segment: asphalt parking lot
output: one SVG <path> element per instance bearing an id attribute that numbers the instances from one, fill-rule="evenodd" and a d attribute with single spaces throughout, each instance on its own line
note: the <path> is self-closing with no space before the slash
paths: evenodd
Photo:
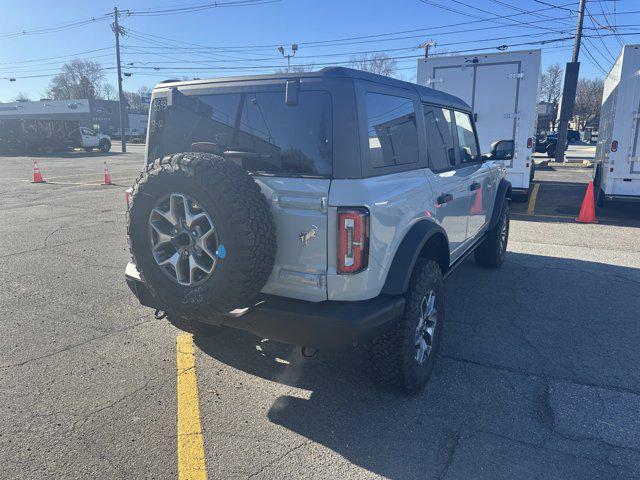
<path id="1" fill-rule="evenodd" d="M 298 349 L 227 329 L 203 338 L 189 340 L 166 321 L 155 320 L 151 311 L 138 305 L 122 277 L 129 256 L 125 236 L 125 188 L 133 182 L 142 164 L 143 146 L 132 146 L 127 154 L 74 153 L 37 159 L 48 184 L 31 184 L 31 157 L 0 157 L 1 280 L 2 334 L 0 346 L 0 471 L 9 479 L 74 478 L 177 478 L 179 469 L 201 479 L 203 472 L 178 460 L 179 435 L 200 434 L 200 428 L 181 425 L 178 395 L 180 375 L 194 375 L 207 478 L 234 478 L 549 479 L 640 478 L 640 255 L 638 206 L 619 206 L 598 212 L 600 224 L 574 223 L 591 171 L 577 167 L 550 167 L 536 172 L 537 192 L 528 202 L 514 204 L 508 259 L 499 271 L 480 269 L 469 260 L 447 280 L 447 323 L 438 362 L 428 388 L 415 398 L 380 390 L 366 376 L 366 357 L 360 350 L 344 353 L 321 352 L 314 359 L 303 359 Z M 103 162 L 107 161 L 115 186 L 101 186 Z M 181 401 L 193 401 L 193 387 Z"/>

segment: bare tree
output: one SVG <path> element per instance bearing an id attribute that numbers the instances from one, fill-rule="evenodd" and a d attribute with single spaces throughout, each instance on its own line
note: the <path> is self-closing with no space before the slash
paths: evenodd
<path id="1" fill-rule="evenodd" d="M 104 76 L 100 64 L 89 60 L 74 59 L 70 62 L 63 65 L 60 73 L 53 77 L 49 86 L 48 96 L 53 99 L 69 99 L 96 98 L 99 94 L 101 89 Z"/>
<path id="2" fill-rule="evenodd" d="M 576 92 L 576 96 L 574 108 L 574 117 L 580 130 L 584 130 L 588 124 L 595 120 L 599 116 L 601 107 L 604 83 L 602 79 L 598 78 L 590 79 L 581 78 L 578 82 Z"/>
<path id="3" fill-rule="evenodd" d="M 113 101 L 118 99 L 118 94 L 115 88 L 112 84 L 106 83 L 102 86 L 101 91 L 101 95 L 103 99 Z"/>
<path id="4" fill-rule="evenodd" d="M 21 102 L 30 101 L 30 100 L 29 96 L 25 93 L 24 92 L 20 92 L 14 97 L 13 101 L 16 102 Z"/>
<path id="5" fill-rule="evenodd" d="M 307 65 L 292 65 L 288 72 L 286 68 L 276 69 L 276 73 L 301 73 L 314 71 L 316 69 L 315 64 L 311 64 Z"/>
<path id="6" fill-rule="evenodd" d="M 134 92 L 128 91 L 123 92 L 130 111 L 143 112 L 145 113 L 148 112 L 148 105 L 143 102 L 143 97 L 147 96 L 151 91 L 150 87 L 142 86 L 138 90 Z"/>
<path id="7" fill-rule="evenodd" d="M 557 121 L 556 119 L 558 108 L 558 104 L 561 93 L 563 71 L 559 63 L 555 63 L 547 67 L 546 71 L 542 74 L 540 84 L 539 96 L 538 100 L 541 102 L 545 102 L 551 105 L 551 112 L 550 121 L 551 131 L 555 130 Z"/>
<path id="8" fill-rule="evenodd" d="M 349 65 L 356 69 L 387 76 L 393 76 L 397 69 L 397 62 L 386 54 L 380 53 L 370 55 L 364 54 L 356 57 L 352 57 Z"/>

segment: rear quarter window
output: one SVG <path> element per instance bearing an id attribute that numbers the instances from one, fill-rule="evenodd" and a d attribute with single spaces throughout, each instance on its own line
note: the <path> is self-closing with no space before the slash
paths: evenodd
<path id="1" fill-rule="evenodd" d="M 414 105 L 412 100 L 407 98 L 377 93 L 366 93 L 366 102 L 368 139 L 370 155 L 370 160 L 372 167 L 377 168 L 418 162 L 418 140 Z"/>

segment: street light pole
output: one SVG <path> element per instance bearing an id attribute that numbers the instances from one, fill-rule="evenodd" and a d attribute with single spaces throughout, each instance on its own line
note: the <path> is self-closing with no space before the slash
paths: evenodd
<path id="1" fill-rule="evenodd" d="M 287 73 L 291 72 L 290 71 L 291 64 L 290 59 L 294 56 L 298 49 L 298 45 L 296 44 L 292 44 L 291 47 L 291 53 L 287 54 L 285 54 L 285 50 L 283 46 L 279 46 L 277 50 L 280 52 L 283 57 L 283 58 L 287 58 Z"/>
<path id="2" fill-rule="evenodd" d="M 580 63 L 578 61 L 582 35 L 584 12 L 586 4 L 586 0 L 580 0 L 578 12 L 578 21 L 574 43 L 572 58 L 571 62 L 566 64 L 562 98 L 560 109 L 560 116 L 556 149 L 555 162 L 565 162 L 565 151 L 567 143 L 567 138 L 568 124 L 573 115 Z"/>
<path id="3" fill-rule="evenodd" d="M 119 97 L 119 114 L 120 122 L 121 144 L 121 151 L 126 153 L 126 137 L 124 129 L 124 111 L 123 107 L 124 103 L 124 95 L 122 85 L 121 63 L 120 56 L 120 43 L 119 41 L 122 31 L 118 21 L 119 19 L 119 12 L 117 7 L 114 7 L 114 22 L 111 26 L 115 35 L 116 57 Z"/>

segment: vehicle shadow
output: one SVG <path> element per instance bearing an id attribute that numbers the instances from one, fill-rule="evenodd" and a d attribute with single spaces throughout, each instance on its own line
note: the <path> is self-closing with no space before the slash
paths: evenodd
<path id="1" fill-rule="evenodd" d="M 36 153 L 32 153 L 26 154 L 30 157 L 37 158 L 65 158 L 74 159 L 88 157 L 99 157 L 116 156 L 127 155 L 127 152 L 114 151 L 113 149 L 108 152 L 104 153 L 99 150 L 95 150 L 88 152 L 81 150 L 77 150 L 61 152 L 45 153 L 40 152 Z M 26 156 L 21 154 L 15 156 Z"/>
<path id="2" fill-rule="evenodd" d="M 474 478 L 487 459 L 470 446 L 464 451 L 464 441 L 495 442 L 495 448 L 502 448 L 512 438 L 514 451 L 550 436 L 545 399 L 551 382 L 575 382 L 640 390 L 640 374 L 636 366 L 640 360 L 640 327 L 634 312 L 640 311 L 640 298 L 630 295 L 640 282 L 640 269 L 593 262 L 510 252 L 501 270 L 484 270 L 467 261 L 447 281 L 447 320 L 442 347 L 430 382 L 425 390 L 413 398 L 376 386 L 367 374 L 367 353 L 362 349 L 339 353 L 321 352 L 313 359 L 302 358 L 298 348 L 262 339 L 228 328 L 208 337 L 195 338 L 196 344 L 204 353 L 232 367 L 272 382 L 312 391 L 308 399 L 286 394 L 275 399 L 267 414 L 269 421 L 330 449 L 364 469 L 391 479 L 438 478 L 457 472 Z M 525 464 L 529 461 L 515 454 L 507 461 Z M 602 329 L 602 319 L 610 319 L 606 331 Z M 624 364 L 604 359 L 625 358 Z M 460 464 L 455 464 L 454 455 L 461 455 Z M 490 472 L 484 472 L 483 478 L 492 478 Z M 563 456 L 562 462 L 575 461 Z"/>

